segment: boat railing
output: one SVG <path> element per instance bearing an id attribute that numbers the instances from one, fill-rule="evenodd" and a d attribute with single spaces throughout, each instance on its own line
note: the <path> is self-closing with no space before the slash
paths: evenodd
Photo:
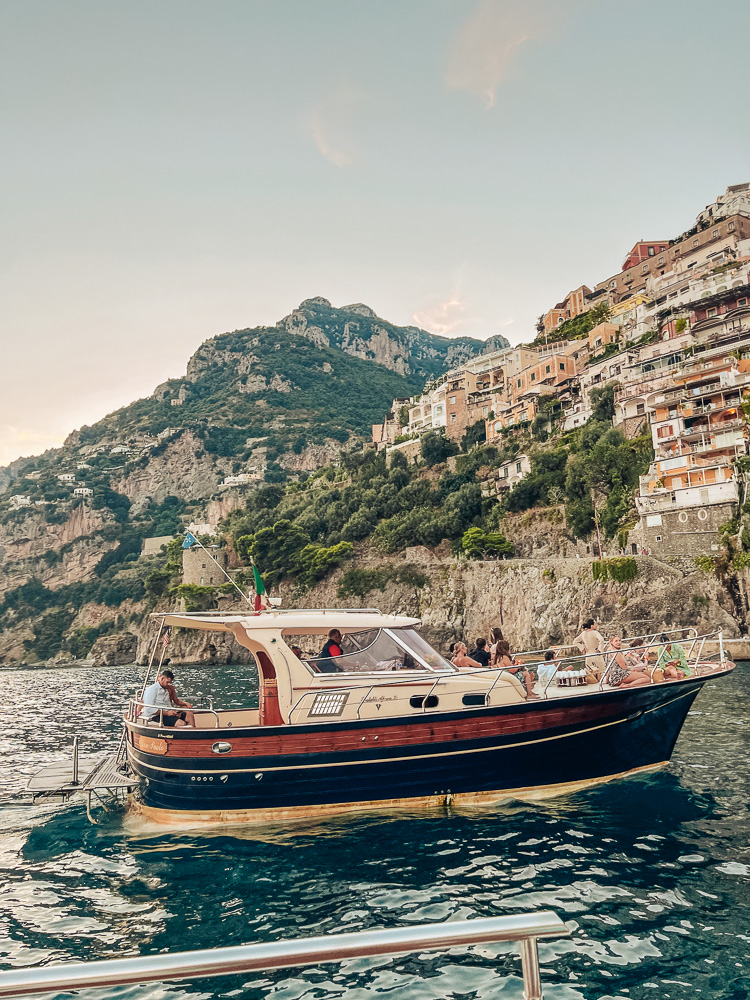
<path id="1" fill-rule="evenodd" d="M 669 642 L 678 643 L 673 637 L 674 631 L 683 631 L 688 633 L 687 637 L 680 640 L 687 662 L 695 666 L 702 662 L 708 662 L 717 656 L 720 662 L 724 662 L 723 636 L 721 628 L 699 636 L 694 628 L 649 634 L 644 641 L 628 638 L 628 646 L 617 650 L 609 646 L 601 650 L 583 654 L 578 647 L 570 646 L 550 647 L 556 652 L 565 649 L 576 649 L 575 653 L 567 655 L 561 654 L 548 663 L 555 668 L 545 682 L 544 691 L 545 698 L 551 684 L 567 671 L 578 668 L 593 676 L 598 674 L 598 688 L 602 690 L 612 670 L 617 652 L 622 652 L 626 658 L 636 655 L 652 681 L 661 660 L 661 652 Z M 719 641 L 719 651 L 709 655 L 705 654 L 705 644 L 707 640 Z M 651 653 L 658 651 L 655 660 L 651 664 Z M 666 634 L 667 643 L 663 638 Z"/>
<path id="2" fill-rule="evenodd" d="M 31 994 L 51 994 L 91 988 L 109 988 L 153 982 L 168 983 L 218 976 L 244 974 L 322 964 L 383 955 L 400 955 L 506 942 L 519 943 L 524 1000 L 543 1000 L 539 963 L 538 939 L 570 936 L 570 930 L 553 911 L 531 913 L 356 932 L 218 948 L 31 968 L 0 972 L 0 998 L 25 997 Z"/>
<path id="3" fill-rule="evenodd" d="M 156 714 L 148 719 L 143 719 L 143 722 L 150 722 L 154 721 L 158 718 L 158 724 L 163 726 L 163 717 L 165 712 L 176 712 L 187 711 L 193 713 L 193 715 L 204 714 L 212 714 L 216 722 L 216 728 L 220 728 L 220 722 L 218 713 L 212 706 L 208 707 L 191 707 L 185 710 L 179 706 L 175 706 L 171 708 L 159 707 Z M 141 711 L 144 707 L 150 709 L 157 708 L 153 704 L 149 704 L 135 698 L 131 698 L 128 703 L 126 714 L 127 721 L 136 723 L 141 715 Z"/>
<path id="4" fill-rule="evenodd" d="M 345 608 L 287 608 L 271 607 L 256 611 L 252 609 L 222 612 L 216 610 L 192 611 L 172 611 L 152 612 L 150 617 L 156 619 L 164 619 L 174 616 L 181 618 L 192 618 L 196 619 L 230 617 L 228 618 L 247 617 L 261 617 L 265 615 L 282 616 L 287 615 L 294 616 L 310 614 L 322 614 L 327 615 L 340 614 L 356 614 L 369 613 L 378 614 L 381 618 L 384 614 L 381 609 L 373 607 Z"/>

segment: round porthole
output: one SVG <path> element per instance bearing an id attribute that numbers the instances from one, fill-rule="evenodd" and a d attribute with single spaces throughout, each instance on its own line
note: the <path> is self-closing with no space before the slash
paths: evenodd
<path id="1" fill-rule="evenodd" d="M 700 509 L 699 511 L 698 509 L 698 518 L 701 520 L 706 520 L 708 516 L 708 512 L 704 509 Z"/>
<path id="2" fill-rule="evenodd" d="M 683 511 L 678 514 L 678 520 L 682 523 L 686 523 L 688 518 L 688 517 L 687 513 Z"/>
<path id="3" fill-rule="evenodd" d="M 212 747 L 212 752 L 219 754 L 225 754 L 231 751 L 232 747 L 231 743 L 221 741 L 213 744 Z"/>

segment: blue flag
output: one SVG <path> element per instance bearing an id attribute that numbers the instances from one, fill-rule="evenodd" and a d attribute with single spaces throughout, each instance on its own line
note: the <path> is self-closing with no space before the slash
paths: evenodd
<path id="1" fill-rule="evenodd" d="M 182 549 L 188 549 L 198 542 L 197 540 L 190 531 L 187 531 L 184 539 L 182 545 Z"/>

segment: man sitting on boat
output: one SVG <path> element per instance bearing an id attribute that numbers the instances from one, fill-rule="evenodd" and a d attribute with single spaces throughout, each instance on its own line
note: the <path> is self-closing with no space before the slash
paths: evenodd
<path id="1" fill-rule="evenodd" d="M 342 655 L 342 635 L 339 629 L 334 628 L 329 631 L 327 640 L 322 649 L 316 662 L 316 667 L 319 672 L 340 672 L 342 668 L 337 665 L 334 658 Z"/>
<path id="2" fill-rule="evenodd" d="M 174 676 L 171 670 L 165 669 L 160 672 L 156 681 L 145 689 L 143 696 L 143 705 L 141 709 L 141 717 L 146 721 L 156 720 L 159 724 L 168 727 L 174 727 L 195 726 L 194 712 L 188 711 L 177 712 L 175 708 L 189 709 L 193 707 L 178 697 L 174 685 Z"/>
<path id="3" fill-rule="evenodd" d="M 663 669 L 665 679 L 681 680 L 692 675 L 692 669 L 688 663 L 686 654 L 683 648 L 679 643 L 671 642 L 666 634 L 662 634 L 661 641 L 664 645 L 658 657 L 656 667 Z"/>

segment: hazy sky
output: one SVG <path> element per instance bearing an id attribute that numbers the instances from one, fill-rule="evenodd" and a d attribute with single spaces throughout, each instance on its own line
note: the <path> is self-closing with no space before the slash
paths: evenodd
<path id="1" fill-rule="evenodd" d="M 617 271 L 634 240 L 676 236 L 729 184 L 750 180 L 748 113 L 750 5 L 744 0 L 256 0 L 1 0 L 0 5 L 0 131 L 2 342 L 5 371 L 0 396 L 0 463 L 60 443 L 70 430 L 153 390 L 163 379 L 184 373 L 186 359 L 203 340 L 222 331 L 275 322 L 306 297 L 322 294 L 338 306 L 361 300 L 396 324 L 416 323 L 436 332 L 484 337 L 500 332 L 516 342 L 533 336 L 533 319 L 580 282 L 592 284 Z"/>

